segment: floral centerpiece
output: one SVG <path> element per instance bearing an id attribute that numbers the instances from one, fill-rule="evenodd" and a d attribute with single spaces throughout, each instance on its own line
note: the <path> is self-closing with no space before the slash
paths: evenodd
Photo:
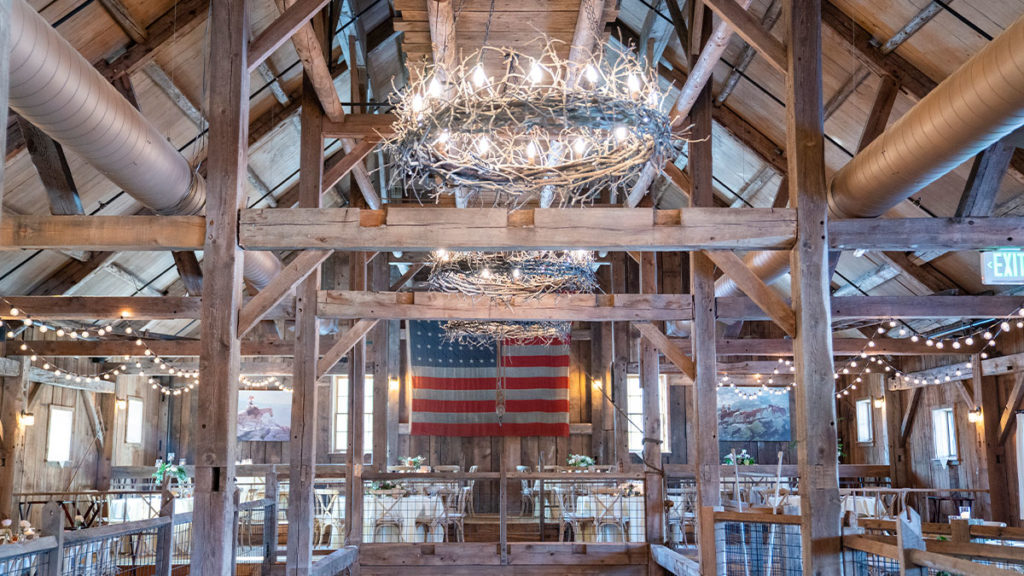
<path id="1" fill-rule="evenodd" d="M 400 490 L 404 489 L 404 485 L 401 482 L 385 480 L 377 481 L 371 483 L 371 490 L 377 491 L 381 491 Z"/>
<path id="2" fill-rule="evenodd" d="M 744 449 L 738 454 L 734 451 L 724 457 L 723 463 L 727 465 L 733 465 L 737 464 L 742 465 L 751 465 L 755 463 L 753 457 Z"/>
<path id="3" fill-rule="evenodd" d="M 596 465 L 596 460 L 590 456 L 579 454 L 570 454 L 567 459 L 567 465 L 571 467 L 583 468 Z"/>
<path id="4" fill-rule="evenodd" d="M 425 462 L 425 458 L 421 454 L 416 456 L 408 457 L 400 457 L 399 460 L 402 466 L 406 466 L 419 467 Z"/>
<path id="5" fill-rule="evenodd" d="M 21 520 L 19 524 L 21 535 L 20 539 L 27 540 L 31 540 L 36 538 L 36 533 L 30 522 L 27 520 Z"/>
<path id="6" fill-rule="evenodd" d="M 619 489 L 622 490 L 624 497 L 629 497 L 642 496 L 643 494 L 642 486 L 635 484 L 627 482 L 619 485 Z M 666 500 L 666 504 L 670 502 L 669 500 Z"/>
<path id="7" fill-rule="evenodd" d="M 11 519 L 8 518 L 0 521 L 0 544 L 5 544 L 11 542 L 14 538 L 11 528 L 12 523 Z"/>
<path id="8" fill-rule="evenodd" d="M 169 478 L 171 482 L 176 481 L 179 487 L 178 497 L 185 496 L 191 487 L 191 482 L 184 464 L 180 464 L 176 465 L 169 461 L 159 463 L 156 472 L 152 475 L 156 480 L 157 484 L 163 485 L 165 478 Z"/>

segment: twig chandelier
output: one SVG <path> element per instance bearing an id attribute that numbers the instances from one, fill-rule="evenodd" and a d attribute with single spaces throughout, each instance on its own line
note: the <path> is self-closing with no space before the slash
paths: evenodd
<path id="1" fill-rule="evenodd" d="M 608 48 L 610 58 L 601 58 L 601 51 L 587 62 L 574 66 L 556 54 L 551 41 L 547 41 L 539 57 L 530 57 L 510 49 L 486 47 L 449 71 L 437 67 L 425 69 L 396 104 L 395 136 L 384 144 L 393 159 L 394 180 L 416 194 L 476 196 L 501 206 L 516 207 L 538 198 L 543 206 L 571 206 L 592 203 L 605 191 L 626 192 L 648 161 L 660 167 L 668 157 L 674 157 L 672 126 L 660 107 L 664 96 L 652 69 L 642 66 L 631 52 Z M 505 69 L 498 77 L 489 76 L 480 62 L 489 50 L 502 55 Z"/>
<path id="2" fill-rule="evenodd" d="M 428 287 L 431 291 L 461 294 L 478 297 L 484 297 L 510 305 L 515 298 L 531 299 L 547 294 L 593 293 L 597 286 L 593 253 L 586 251 L 523 251 L 499 253 L 465 252 L 450 253 L 439 249 L 433 255 Z M 548 341 L 564 339 L 570 331 L 571 322 L 526 321 L 519 322 L 449 321 L 443 327 L 447 337 L 452 340 L 477 345 L 484 345 L 509 339 L 537 339 Z"/>

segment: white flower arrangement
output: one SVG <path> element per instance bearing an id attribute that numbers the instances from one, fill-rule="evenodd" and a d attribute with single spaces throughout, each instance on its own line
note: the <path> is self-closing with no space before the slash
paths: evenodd
<path id="1" fill-rule="evenodd" d="M 727 465 L 733 465 L 737 464 L 742 465 L 751 465 L 755 463 L 753 458 L 744 448 L 738 455 L 734 451 L 724 457 L 723 463 Z"/>
<path id="2" fill-rule="evenodd" d="M 403 466 L 407 466 L 420 467 L 425 461 L 425 457 L 418 455 L 413 457 L 401 457 L 399 460 Z"/>
<path id="3" fill-rule="evenodd" d="M 567 465 L 571 467 L 588 467 L 596 464 L 596 460 L 592 457 L 580 454 L 570 454 L 567 459 Z"/>

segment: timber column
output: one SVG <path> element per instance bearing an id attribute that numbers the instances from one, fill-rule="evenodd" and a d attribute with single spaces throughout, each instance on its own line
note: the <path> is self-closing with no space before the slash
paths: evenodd
<path id="1" fill-rule="evenodd" d="M 788 181 L 791 206 L 797 208 L 797 240 L 791 254 L 791 292 L 796 321 L 796 335 L 794 341 L 796 433 L 801 499 L 801 534 L 803 573 L 808 576 L 841 574 L 841 536 L 834 373 L 832 354 L 827 228 L 828 215 L 824 161 L 821 44 L 821 0 L 786 0 L 788 74 L 786 88 Z"/>
<path id="2" fill-rule="evenodd" d="M 235 511 L 235 481 L 237 396 L 240 356 L 240 342 L 237 331 L 242 289 L 242 253 L 237 243 L 238 211 L 245 197 L 249 111 L 249 74 L 247 68 L 249 18 L 246 0 L 213 0 L 210 17 L 211 41 L 210 75 L 209 150 L 206 215 L 206 233 L 203 262 L 204 282 L 201 315 L 200 391 L 204 400 L 199 403 L 195 423 L 195 502 L 192 569 L 197 576 L 221 576 L 234 573 Z"/>

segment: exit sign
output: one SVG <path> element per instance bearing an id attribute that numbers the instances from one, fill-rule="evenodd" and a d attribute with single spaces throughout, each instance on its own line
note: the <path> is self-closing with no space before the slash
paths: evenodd
<path id="1" fill-rule="evenodd" d="M 1016 250 L 995 250 L 981 253 L 982 282 L 987 285 L 1024 284 L 1024 251 Z"/>

